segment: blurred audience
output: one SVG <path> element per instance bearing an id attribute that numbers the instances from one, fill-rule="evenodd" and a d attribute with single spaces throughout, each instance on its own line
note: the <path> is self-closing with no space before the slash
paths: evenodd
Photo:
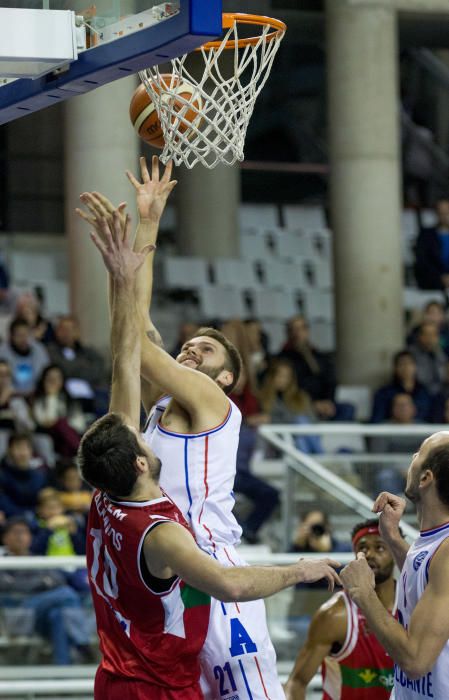
<path id="1" fill-rule="evenodd" d="M 26 322 L 32 331 L 33 336 L 35 340 L 41 341 L 45 344 L 54 339 L 53 329 L 50 321 L 42 316 L 40 310 L 41 306 L 39 301 L 34 294 L 30 292 L 26 292 L 18 297 L 16 303 L 15 318 Z"/>
<path id="2" fill-rule="evenodd" d="M 242 420 L 236 465 L 237 469 L 234 487 L 235 493 L 241 493 L 252 502 L 252 507 L 247 517 L 243 519 L 239 518 L 244 537 L 248 543 L 257 543 L 259 539 L 259 531 L 262 526 L 269 518 L 279 502 L 279 491 L 263 480 L 251 473 L 251 460 L 256 450 L 258 438 L 257 433 L 257 427 L 269 423 L 269 416 L 262 411 L 260 405 L 249 384 L 244 367 L 240 378 L 230 397 L 242 412 Z"/>
<path id="3" fill-rule="evenodd" d="M 318 509 L 314 509 L 305 513 L 298 525 L 293 537 L 291 550 L 296 552 L 315 553 L 321 553 L 341 551 L 348 551 L 351 547 L 342 544 L 335 539 L 332 534 L 328 515 Z"/>
<path id="4" fill-rule="evenodd" d="M 21 319 L 14 319 L 9 326 L 9 340 L 0 344 L 0 358 L 6 360 L 11 368 L 13 385 L 16 391 L 24 395 L 29 395 L 34 391 L 37 380 L 45 366 L 49 365 L 49 358 L 47 350 L 41 342 L 34 339 L 30 328 L 27 322 Z"/>
<path id="5" fill-rule="evenodd" d="M 58 464 L 56 469 L 57 475 L 57 485 L 59 490 L 59 494 L 63 507 L 67 512 L 83 516 L 87 516 L 89 510 L 92 497 L 92 491 L 88 485 L 83 482 L 77 465 L 73 461 L 63 462 Z"/>
<path id="6" fill-rule="evenodd" d="M 272 360 L 259 392 L 259 399 L 264 412 L 270 416 L 270 422 L 277 424 L 302 424 L 316 421 L 314 406 L 309 395 L 299 387 L 293 367 L 290 361 L 281 357 Z M 295 438 L 296 447 L 306 453 L 318 454 L 323 452 L 319 436 L 299 436 Z"/>
<path id="7" fill-rule="evenodd" d="M 269 356 L 268 339 L 259 320 L 252 318 L 245 321 L 245 327 L 248 343 L 248 358 L 251 371 L 256 380 L 259 384 L 268 367 Z"/>
<path id="8" fill-rule="evenodd" d="M 391 416 L 391 407 L 393 398 L 398 394 L 408 394 L 411 398 L 415 406 L 416 420 L 424 421 L 429 418 L 431 407 L 431 398 L 425 387 L 417 379 L 417 367 L 415 358 L 411 351 L 403 350 L 395 354 L 393 361 L 393 373 L 390 382 L 378 389 L 374 395 L 371 422 L 378 423 L 388 420 Z"/>
<path id="9" fill-rule="evenodd" d="M 35 509 L 38 501 L 38 492 L 48 484 L 48 475 L 47 470 L 40 460 L 33 457 L 32 443 L 30 435 L 25 433 L 14 433 L 9 437 L 7 453 L 0 462 L 0 510 L 4 512 L 7 517 L 19 515 L 25 515 L 31 522 L 34 518 Z"/>
<path id="10" fill-rule="evenodd" d="M 22 634 L 37 633 L 51 642 L 53 653 L 53 663 L 57 665 L 67 665 L 72 663 L 71 648 L 77 651 L 77 660 L 94 661 L 94 656 L 90 648 L 90 640 L 87 617 L 79 594 L 68 585 L 64 573 L 55 569 L 34 569 L 28 570 L 0 569 L 0 604 L 5 608 L 18 608 L 29 611 L 31 624 L 28 630 L 21 629 Z M 3 531 L 3 543 L 6 556 L 18 556 L 25 557 L 31 555 L 32 533 L 26 520 L 15 517 L 6 522 Z"/>
<path id="11" fill-rule="evenodd" d="M 424 307 L 420 323 L 414 326 L 411 330 L 407 337 L 407 344 L 409 345 L 415 342 L 419 329 L 421 323 L 432 322 L 436 324 L 439 332 L 439 338 L 441 347 L 447 356 L 449 353 L 449 326 L 444 305 L 440 302 L 435 300 L 427 303 Z"/>
<path id="12" fill-rule="evenodd" d="M 10 366 L 6 360 L 0 360 L 0 430 L 19 431 L 31 431 L 35 427 L 30 412 L 28 404 L 23 397 L 15 392 L 12 383 L 12 374 Z"/>
<path id="13" fill-rule="evenodd" d="M 80 331 L 77 319 L 69 314 L 59 318 L 54 329 L 55 340 L 47 346 L 51 362 L 59 366 L 68 380 L 78 380 L 78 391 L 71 388 L 70 393 L 74 395 L 79 392 L 79 396 L 88 397 L 92 395 L 93 390 L 104 387 L 107 382 L 104 360 L 96 350 L 83 344 L 80 339 Z M 74 386 L 74 381 L 70 384 Z"/>
<path id="14" fill-rule="evenodd" d="M 55 556 L 69 556 L 85 554 L 85 540 L 86 534 L 83 519 L 66 513 L 59 492 L 53 488 L 46 488 L 39 492 L 36 510 L 37 518 L 37 528 L 33 537 L 32 554 Z"/>
<path id="15" fill-rule="evenodd" d="M 437 217 L 437 224 L 429 228 L 422 228 L 417 238 L 415 264 L 415 275 L 418 286 L 422 289 L 434 290 L 441 289 L 445 292 L 449 291 L 449 197 L 444 197 L 437 201 L 435 209 Z"/>
<path id="16" fill-rule="evenodd" d="M 288 338 L 280 354 L 291 362 L 295 370 L 299 386 L 310 395 L 317 416 L 324 420 L 352 420 L 354 416 L 354 408 L 347 404 L 335 404 L 336 377 L 334 361 L 328 353 L 323 353 L 311 345 L 309 325 L 303 316 L 295 316 L 288 322 L 287 328 Z"/>
<path id="17" fill-rule="evenodd" d="M 88 418 L 83 411 L 82 403 L 71 398 L 65 387 L 64 375 L 60 367 L 56 363 L 46 367 L 41 374 L 31 401 L 32 414 L 39 431 L 49 434 L 54 442 L 55 451 L 61 456 L 75 456 L 80 441 L 80 437 L 88 425 Z"/>
<path id="18" fill-rule="evenodd" d="M 437 325 L 432 322 L 425 322 L 420 325 L 417 330 L 416 339 L 410 344 L 409 349 L 415 358 L 417 369 L 417 379 L 426 389 L 432 397 L 439 393 L 446 375 L 446 368 L 447 358 L 440 345 L 439 332 Z"/>

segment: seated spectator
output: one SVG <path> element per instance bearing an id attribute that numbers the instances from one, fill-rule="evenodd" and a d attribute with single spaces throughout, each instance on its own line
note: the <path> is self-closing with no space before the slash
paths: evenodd
<path id="1" fill-rule="evenodd" d="M 268 367 L 269 352 L 268 347 L 268 339 L 267 335 L 263 330 L 262 325 L 258 319 L 249 319 L 244 323 L 248 341 L 248 355 L 251 371 L 259 384 Z"/>
<path id="2" fill-rule="evenodd" d="M 182 346 L 189 340 L 194 336 L 199 327 L 195 322 L 186 321 L 180 325 L 179 329 L 178 338 L 173 349 L 171 353 L 172 357 L 176 358 L 180 354 Z"/>
<path id="3" fill-rule="evenodd" d="M 24 398 L 16 393 L 12 385 L 12 376 L 11 369 L 7 361 L 0 359 L 0 430 L 17 431 L 28 431 L 33 430 L 34 425 L 27 402 Z"/>
<path id="4" fill-rule="evenodd" d="M 31 401 L 32 415 L 39 431 L 49 434 L 53 439 L 55 450 L 59 455 L 68 457 L 75 456 L 79 444 L 81 435 L 86 430 L 88 423 L 87 417 L 84 413 L 81 403 L 70 397 L 65 387 L 64 376 L 61 369 L 58 365 L 49 365 L 42 373 L 37 384 L 36 389 Z"/>
<path id="5" fill-rule="evenodd" d="M 429 228 L 422 228 L 418 236 L 416 244 L 415 273 L 418 286 L 422 289 L 433 290 L 441 289 L 445 292 L 449 291 L 449 198 L 445 197 L 439 199 L 436 204 L 437 224 Z"/>
<path id="6" fill-rule="evenodd" d="M 390 382 L 377 390 L 374 396 L 371 422 L 376 423 L 382 422 L 388 420 L 391 415 L 391 407 L 393 398 L 398 394 L 408 394 L 412 399 L 415 406 L 417 420 L 424 421 L 428 420 L 431 407 L 431 398 L 425 387 L 416 379 L 417 369 L 416 362 L 413 354 L 407 350 L 403 350 L 395 354 L 393 361 L 393 374 Z"/>
<path id="7" fill-rule="evenodd" d="M 429 322 L 421 324 L 417 332 L 416 340 L 409 347 L 410 352 L 412 353 L 415 359 L 417 368 L 417 379 L 426 389 L 431 396 L 438 394 L 446 375 L 446 368 L 447 358 L 440 346 L 439 333 L 438 328 L 435 323 Z"/>
<path id="8" fill-rule="evenodd" d="M 269 415 L 271 423 L 280 424 L 308 423 L 316 421 L 316 415 L 314 411 L 314 406 L 309 395 L 299 387 L 296 378 L 292 365 L 289 361 L 281 357 L 272 360 L 267 373 L 263 381 L 259 394 L 260 403 L 265 413 Z M 296 447 L 305 453 L 318 454 L 323 452 L 319 436 L 300 436 L 295 438 Z"/>
<path id="9" fill-rule="evenodd" d="M 34 534 L 32 548 L 33 554 L 53 556 L 69 556 L 85 554 L 85 532 L 83 519 L 65 513 L 60 494 L 55 488 L 44 488 L 38 495 L 38 501 L 36 509 L 37 519 L 37 529 Z"/>
<path id="10" fill-rule="evenodd" d="M 449 355 L 449 326 L 444 305 L 438 301 L 430 301 L 425 305 L 422 316 L 421 323 L 432 322 L 436 324 L 439 332 L 440 344 L 446 355 Z M 407 337 L 407 344 L 409 345 L 415 342 L 419 329 L 419 324 L 413 327 Z"/>
<path id="11" fill-rule="evenodd" d="M 104 387 L 106 383 L 105 361 L 96 350 L 81 343 L 80 338 L 80 332 L 78 322 L 74 316 L 66 315 L 59 319 L 54 329 L 55 337 L 54 342 L 48 344 L 48 350 L 51 362 L 59 366 L 68 380 L 78 379 L 86 383 L 86 397 L 90 390 Z M 74 395 L 70 388 L 70 393 Z"/>
<path id="12" fill-rule="evenodd" d="M 334 399 L 336 386 L 335 368 L 334 363 L 329 354 L 321 352 L 311 345 L 309 327 L 307 321 L 303 316 L 294 316 L 287 324 L 288 338 L 279 356 L 288 359 L 292 364 L 295 370 L 299 386 L 310 395 L 317 415 L 324 420 L 352 420 L 354 415 L 354 408 L 348 404 L 336 404 Z"/>
<path id="13" fill-rule="evenodd" d="M 240 378 L 230 397 L 242 412 L 242 422 L 237 457 L 237 468 L 234 489 L 235 493 L 241 493 L 253 503 L 251 511 L 246 519 L 240 522 L 244 537 L 248 543 L 253 544 L 259 542 L 259 531 L 262 526 L 269 518 L 279 502 L 279 491 L 258 477 L 251 473 L 250 462 L 256 448 L 257 440 L 257 427 L 269 423 L 269 417 L 262 412 L 256 396 L 252 392 L 246 377 L 246 372 L 243 368 Z"/>
<path id="14" fill-rule="evenodd" d="M 446 403 L 449 398 L 449 359 L 446 365 L 446 374 L 439 393 L 433 397 L 430 414 L 430 421 L 434 423 L 442 423 L 449 422 L 446 417 Z"/>
<path id="15" fill-rule="evenodd" d="M 57 465 L 57 470 L 59 494 L 63 507 L 68 513 L 72 513 L 84 516 L 88 514 L 92 497 L 92 491 L 88 485 L 83 482 L 77 466 L 74 462 L 69 462 Z"/>
<path id="16" fill-rule="evenodd" d="M 53 328 L 49 320 L 43 317 L 40 312 L 40 302 L 33 293 L 27 292 L 18 297 L 16 304 L 15 318 L 25 321 L 31 329 L 34 339 L 42 342 L 46 344 L 54 338 Z"/>
<path id="17" fill-rule="evenodd" d="M 67 665 L 71 663 L 71 648 L 75 648 L 82 660 L 93 661 L 94 656 L 91 650 L 87 620 L 79 594 L 67 584 L 65 576 L 60 570 L 46 569 L 0 569 L 0 602 L 3 607 L 18 607 L 28 610 L 33 614 L 35 631 L 52 643 L 53 663 L 57 665 Z M 5 550 L 5 556 L 16 556 L 25 557 L 30 556 L 32 537 L 30 528 L 26 520 L 16 517 L 7 521 L 3 530 L 3 543 Z"/>
<path id="18" fill-rule="evenodd" d="M 392 436 L 377 436 L 370 439 L 370 451 L 375 453 L 390 454 L 404 454 L 404 461 L 403 465 L 397 463 L 393 466 L 386 466 L 380 463 L 376 468 L 373 464 L 373 477 L 370 481 L 372 494 L 377 496 L 380 491 L 387 491 L 398 494 L 404 490 L 406 474 L 410 461 L 410 455 L 417 451 L 422 440 L 420 436 L 408 435 L 394 435 Z M 391 404 L 391 411 L 388 421 L 392 425 L 402 426 L 413 425 L 417 423 L 416 416 L 416 408 L 412 398 L 409 393 L 398 393 L 393 398 Z"/>
<path id="19" fill-rule="evenodd" d="M 46 349 L 44 345 L 32 337 L 32 333 L 26 321 L 18 319 L 14 319 L 9 326 L 9 340 L 0 344 L 0 358 L 6 360 L 9 364 L 11 368 L 13 385 L 17 391 L 24 395 L 28 395 L 34 391 L 37 380 L 45 366 L 49 365 L 49 357 Z"/>
<path id="20" fill-rule="evenodd" d="M 9 517 L 19 515 L 25 516 L 32 521 L 37 503 L 39 491 L 47 485 L 48 479 L 47 471 L 40 460 L 33 459 L 32 445 L 30 435 L 23 433 L 14 433 L 9 437 L 7 453 L 0 462 L 0 509 Z"/>

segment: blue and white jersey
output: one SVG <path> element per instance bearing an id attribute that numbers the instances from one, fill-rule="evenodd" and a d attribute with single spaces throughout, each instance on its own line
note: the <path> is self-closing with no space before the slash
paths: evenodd
<path id="1" fill-rule="evenodd" d="M 408 629 L 411 616 L 428 583 L 429 577 L 429 568 L 433 557 L 440 546 L 449 536 L 449 522 L 436 528 L 423 531 L 409 549 L 401 574 L 398 589 L 398 600 L 397 613 L 399 622 Z M 395 665 L 393 700 L 417 700 L 421 698 L 434 698 L 438 700 L 449 698 L 449 640 L 443 648 L 433 668 L 424 676 L 417 680 L 410 680 L 399 667 Z"/>
<path id="2" fill-rule="evenodd" d="M 158 401 L 150 414 L 144 434 L 144 439 L 162 463 L 160 486 L 181 511 L 192 529 L 196 540 L 201 549 L 211 554 L 224 547 L 238 544 L 240 540 L 241 530 L 232 512 L 235 501 L 233 491 L 236 468 L 236 459 L 241 421 L 241 413 L 237 406 L 230 400 L 227 414 L 221 424 L 210 430 L 201 433 L 183 434 L 172 432 L 161 426 L 160 419 L 172 397 L 165 396 Z"/>

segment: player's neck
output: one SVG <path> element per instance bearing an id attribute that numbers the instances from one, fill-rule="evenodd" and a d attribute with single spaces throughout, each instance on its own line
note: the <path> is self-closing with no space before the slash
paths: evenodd
<path id="1" fill-rule="evenodd" d="M 421 531 L 436 528 L 444 524 L 449 522 L 449 508 L 443 504 L 437 499 L 432 498 L 429 502 L 417 504 L 417 515 Z"/>
<path id="2" fill-rule="evenodd" d="M 375 586 L 375 590 L 378 597 L 380 601 L 384 606 L 388 610 L 392 610 L 394 606 L 395 595 L 395 591 L 396 583 L 392 575 L 390 578 Z"/>
<path id="3" fill-rule="evenodd" d="M 157 485 L 154 481 L 149 479 L 141 482 L 138 481 L 134 489 L 130 495 L 127 500 L 141 502 L 158 499 L 162 497 L 162 492 L 158 484 Z"/>

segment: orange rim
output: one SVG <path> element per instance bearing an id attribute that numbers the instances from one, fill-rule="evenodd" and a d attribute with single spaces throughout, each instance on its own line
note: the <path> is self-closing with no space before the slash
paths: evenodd
<path id="1" fill-rule="evenodd" d="M 264 16 L 240 13 L 223 13 L 223 29 L 228 29 L 232 27 L 234 23 L 259 26 L 270 26 L 273 30 L 265 35 L 265 41 L 269 42 L 283 35 L 287 28 L 286 24 L 280 20 Z M 225 45 L 226 49 L 242 48 L 249 45 L 256 45 L 260 39 L 260 35 L 236 40 L 228 40 Z M 216 40 L 208 42 L 198 49 L 210 50 L 222 47 L 222 40 Z"/>

